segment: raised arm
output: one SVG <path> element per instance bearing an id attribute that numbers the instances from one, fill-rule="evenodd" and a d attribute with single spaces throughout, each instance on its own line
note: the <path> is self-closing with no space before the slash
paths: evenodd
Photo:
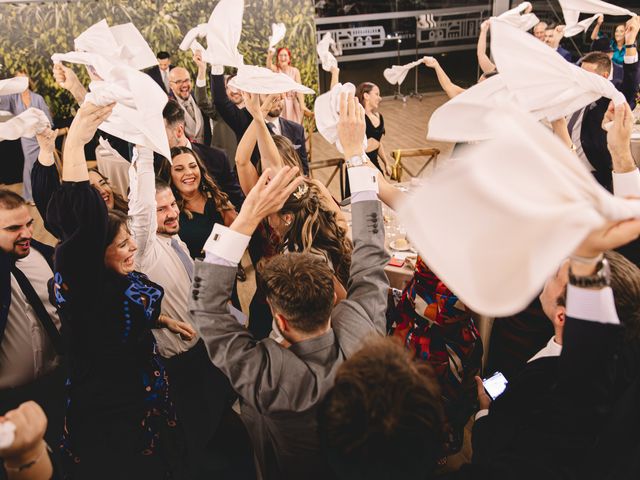
<path id="1" fill-rule="evenodd" d="M 638 81 L 638 69 L 640 65 L 638 61 L 638 50 L 636 46 L 637 37 L 640 30 L 640 17 L 633 17 L 626 23 L 625 38 L 625 44 L 634 46 L 626 49 L 623 68 L 624 68 L 623 79 L 621 90 L 630 105 L 635 106 L 637 96 L 640 90 L 640 84 Z"/>
<path id="2" fill-rule="evenodd" d="M 433 57 L 424 57 L 424 63 L 426 66 L 435 70 L 437 77 L 442 89 L 443 89 L 450 99 L 464 92 L 465 90 L 452 82 L 448 76 L 442 68 L 437 60 Z"/>
<path id="3" fill-rule="evenodd" d="M 266 124 L 265 119 L 267 112 L 271 110 L 272 103 L 280 99 L 280 95 L 269 95 L 262 105 L 260 103 L 259 95 L 243 92 L 243 97 L 245 105 L 247 109 L 254 119 L 253 123 L 256 129 L 257 141 L 260 154 L 260 159 L 263 171 L 268 168 L 272 168 L 274 171 L 278 171 L 284 164 L 284 163 L 271 134 Z"/>
<path id="4" fill-rule="evenodd" d="M 603 129 L 607 130 L 607 146 L 612 159 L 613 193 L 619 197 L 640 197 L 640 173 L 631 152 L 631 138 L 633 127 L 633 114 L 628 104 L 614 106 L 612 101 L 603 120 Z"/>
<path id="5" fill-rule="evenodd" d="M 73 70 L 59 63 L 54 65 L 53 70 L 53 74 L 56 81 L 61 87 L 69 91 L 79 105 L 82 105 L 87 92 L 86 88 L 84 87 Z"/>
<path id="6" fill-rule="evenodd" d="M 487 47 L 487 34 L 490 27 L 490 20 L 485 20 L 480 27 L 480 32 L 477 47 L 477 54 L 479 65 L 483 73 L 488 73 L 492 72 L 496 70 L 495 64 L 491 61 L 489 57 L 486 53 Z"/>
<path id="7" fill-rule="evenodd" d="M 53 195 L 60 187 L 60 180 L 59 173 L 55 164 L 55 159 L 54 155 L 55 147 L 55 139 L 58 132 L 47 128 L 43 133 L 35 135 L 40 148 L 37 162 L 35 163 L 31 173 L 32 187 L 34 202 L 44 222 L 46 229 L 55 236 L 59 236 L 53 230 L 52 226 L 47 223 L 47 208 L 50 200 Z"/>
<path id="8" fill-rule="evenodd" d="M 348 172 L 352 188 L 352 229 L 354 245 L 350 274 L 347 299 L 339 303 L 332 313 L 332 322 L 333 328 L 340 331 L 341 348 L 355 352 L 363 336 L 374 330 L 381 334 L 385 333 L 386 323 L 385 316 L 389 284 L 384 268 L 390 258 L 384 248 L 384 226 L 381 206 L 377 196 L 377 173 L 366 165 L 362 166 L 349 166 Z M 344 156 L 347 161 L 358 158 L 363 158 L 362 139 L 365 134 L 365 125 L 364 110 L 353 96 L 342 95 L 338 131 L 339 138 L 344 150 Z"/>
<path id="9" fill-rule="evenodd" d="M 222 74 L 218 75 L 212 73 L 210 78 L 213 101 L 216 110 L 227 124 L 235 133 L 239 140 L 242 136 L 246 128 L 246 120 L 245 115 L 227 96 L 224 77 Z"/>
<path id="10" fill-rule="evenodd" d="M 257 182 L 259 177 L 256 168 L 251 161 L 251 157 L 257 141 L 257 122 L 253 121 L 242 137 L 237 147 L 235 160 L 237 173 L 241 188 L 245 195 L 248 195 L 249 191 L 254 187 Z"/>
<path id="11" fill-rule="evenodd" d="M 152 251 L 151 247 L 156 240 L 157 224 L 155 189 L 155 177 L 153 155 L 153 151 L 146 147 L 136 146 L 129 171 L 130 186 L 128 215 L 130 219 L 130 228 L 138 249 L 136 253 L 136 265 L 144 272 L 145 257 Z"/>
<path id="12" fill-rule="evenodd" d="M 228 228 L 217 224 L 204 247 L 206 254 L 204 262 L 196 262 L 193 289 L 190 304 L 190 308 L 195 324 L 203 339 L 212 362 L 228 377 L 234 390 L 247 402 L 254 405 L 258 402 L 258 392 L 262 395 L 276 388 L 285 350 L 271 341 L 257 342 L 230 312 L 228 305 L 236 274 L 238 262 L 247 246 L 252 235 L 262 220 L 272 213 L 278 212 L 286 200 L 302 181 L 302 177 L 296 178 L 298 170 L 285 167 L 276 174 L 270 170 L 265 171 L 252 191 L 248 194 L 242 209 L 232 225 Z"/>
<path id="13" fill-rule="evenodd" d="M 604 17 L 605 16 L 601 15 L 598 18 L 596 23 L 591 34 L 591 40 L 594 41 L 598 39 L 599 38 L 599 34 L 602 23 L 603 23 Z"/>
<path id="14" fill-rule="evenodd" d="M 202 52 L 199 50 L 193 54 L 193 59 L 197 66 L 197 74 L 194 92 L 194 97 L 198 106 L 204 115 L 210 118 L 215 118 L 217 113 L 215 107 L 209 98 L 206 86 L 206 71 L 207 67 L 202 58 Z"/>
<path id="15" fill-rule="evenodd" d="M 339 83 L 339 76 L 340 70 L 337 66 L 331 69 L 331 73 L 330 90 L 338 83 Z"/>
<path id="16" fill-rule="evenodd" d="M 266 66 L 267 68 L 272 70 L 272 71 L 276 72 L 278 71 L 277 66 L 273 64 L 273 57 L 275 53 L 275 49 L 273 48 L 269 48 L 271 49 L 268 49 L 266 61 Z"/>

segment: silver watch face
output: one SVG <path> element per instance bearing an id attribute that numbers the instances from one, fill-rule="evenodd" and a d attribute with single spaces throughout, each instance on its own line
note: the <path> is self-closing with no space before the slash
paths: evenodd
<path id="1" fill-rule="evenodd" d="M 362 156 L 354 156 L 349 159 L 347 163 L 348 163 L 348 166 L 361 166 L 365 164 L 366 163 L 366 159 Z"/>

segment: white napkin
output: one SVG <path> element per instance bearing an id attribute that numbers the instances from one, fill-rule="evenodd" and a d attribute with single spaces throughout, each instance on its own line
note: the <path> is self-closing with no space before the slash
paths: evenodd
<path id="1" fill-rule="evenodd" d="M 527 31 L 533 28 L 539 21 L 538 17 L 532 13 L 523 13 L 527 8 L 531 7 L 531 2 L 524 2 L 512 9 L 505 12 L 494 19 L 506 22 L 515 27 L 521 30 Z"/>
<path id="2" fill-rule="evenodd" d="M 537 120 L 546 119 L 552 121 L 571 114 L 603 96 L 612 99 L 617 105 L 625 102 L 624 96 L 606 79 L 567 62 L 551 48 L 530 35 L 503 22 L 492 21 L 491 29 L 492 33 L 491 48 L 495 63 L 500 74 L 479 83 L 448 102 L 435 111 L 430 120 L 428 139 L 435 140 L 464 142 L 483 140 L 494 137 L 497 125 L 490 121 L 493 109 L 509 104 L 532 114 Z"/>
<path id="3" fill-rule="evenodd" d="M 50 126 L 49 119 L 42 110 L 33 107 L 26 110 L 20 114 L 4 122 L 0 123 L 0 141 L 7 140 L 14 140 L 23 137 L 31 138 L 40 133 Z"/>
<path id="4" fill-rule="evenodd" d="M 0 96 L 8 95 L 12 94 L 21 93 L 28 89 L 28 77 L 14 77 L 4 80 L 0 80 Z"/>
<path id="5" fill-rule="evenodd" d="M 14 423 L 10 421 L 6 421 L 1 423 L 0 424 L 0 449 L 5 449 L 10 447 L 13 443 L 15 439 L 15 433 L 16 427 Z"/>
<path id="6" fill-rule="evenodd" d="M 65 54 L 54 54 L 52 58 L 55 64 L 62 61 L 93 66 L 97 73 L 103 81 L 94 81 L 89 85 L 90 91 L 84 99 L 97 105 L 105 105 L 115 101 L 116 105 L 111 115 L 99 128 L 108 133 L 131 143 L 147 146 L 165 157 L 170 159 L 170 152 L 162 115 L 162 111 L 168 100 L 167 95 L 151 77 L 125 64 L 114 64 L 100 55 L 82 52 L 72 52 Z"/>
<path id="7" fill-rule="evenodd" d="M 424 61 L 421 59 L 408 64 L 401 66 L 395 65 L 390 68 L 385 69 L 383 73 L 386 80 L 393 85 L 398 84 L 399 86 L 403 82 L 407 75 L 409 71 L 415 67 L 420 65 Z"/>
<path id="8" fill-rule="evenodd" d="M 327 32 L 323 37 L 321 41 L 317 45 L 317 52 L 321 62 L 323 70 L 329 72 L 334 68 L 337 67 L 338 63 L 334 55 L 330 51 L 330 47 L 335 44 L 330 32 Z"/>
<path id="9" fill-rule="evenodd" d="M 269 38 L 269 47 L 270 49 L 274 47 L 281 41 L 284 39 L 286 32 L 286 26 L 282 23 L 272 23 L 272 34 Z"/>
<path id="10" fill-rule="evenodd" d="M 522 310 L 540 291 L 545 281 L 593 229 L 600 227 L 608 220 L 616 221 L 640 216 L 640 202 L 616 198 L 603 189 L 572 153 L 546 128 L 527 115 L 516 112 L 494 111 L 492 121 L 499 132 L 495 139 L 467 147 L 462 153 L 425 181 L 424 185 L 399 208 L 399 215 L 420 255 L 433 270 L 459 297 L 462 302 L 478 313 L 493 316 L 507 316 Z"/>
<path id="11" fill-rule="evenodd" d="M 335 145 L 339 152 L 343 153 L 344 151 L 338 137 L 337 128 L 340 116 L 339 115 L 341 94 L 344 93 L 355 95 L 356 87 L 351 83 L 342 84 L 338 83 L 329 91 L 317 97 L 314 106 L 315 119 L 318 130 L 323 137 L 330 143 Z M 366 133 L 363 139 L 363 149 L 366 149 L 367 143 Z"/>
<path id="12" fill-rule="evenodd" d="M 83 32 L 74 42 L 75 48 L 78 51 L 98 54 L 116 63 L 123 63 L 132 68 L 139 70 L 157 65 L 157 60 L 152 50 L 134 25 L 130 23 L 109 27 L 107 21 L 103 19 Z"/>
<path id="13" fill-rule="evenodd" d="M 566 26 L 564 36 L 569 37 L 586 30 L 597 17 L 598 15 L 579 22 L 580 13 L 606 14 L 613 15 L 623 15 L 636 16 L 636 14 L 627 9 L 599 0 L 558 0 L 562 9 Z"/>
<path id="14" fill-rule="evenodd" d="M 214 9 L 207 24 L 201 24 L 188 32 L 179 48 L 183 50 L 188 50 L 195 39 L 206 35 L 207 44 L 206 53 L 202 58 L 212 65 L 223 65 L 237 67 L 243 65 L 243 57 L 239 53 L 237 47 L 241 37 L 244 6 L 244 0 L 220 0 Z"/>
<path id="15" fill-rule="evenodd" d="M 315 91 L 294 81 L 291 77 L 283 73 L 276 73 L 269 69 L 263 67 L 248 65 L 243 65 L 238 68 L 238 74 L 229 81 L 229 86 L 245 92 L 263 94 L 270 94 L 285 93 L 291 91 L 307 94 L 314 94 Z"/>

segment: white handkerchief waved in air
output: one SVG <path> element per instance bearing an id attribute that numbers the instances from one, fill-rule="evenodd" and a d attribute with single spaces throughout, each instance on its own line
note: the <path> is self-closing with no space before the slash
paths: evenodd
<path id="1" fill-rule="evenodd" d="M 4 122 L 0 123 L 0 141 L 7 140 L 14 140 L 23 137 L 31 138 L 40 133 L 50 126 L 50 122 L 46 115 L 42 110 L 35 108 L 29 108 L 22 113 Z"/>
<path id="2" fill-rule="evenodd" d="M 0 449 L 6 449 L 10 447 L 13 443 L 15 439 L 15 435 L 16 427 L 14 423 L 10 421 L 6 421 L 1 423 L 0 424 Z"/>
<path id="3" fill-rule="evenodd" d="M 597 17 L 597 15 L 588 19 L 579 22 L 580 13 L 604 14 L 613 15 L 624 15 L 635 16 L 636 14 L 627 9 L 599 0 L 558 0 L 562 9 L 566 27 L 564 37 L 569 37 L 586 30 Z"/>
<path id="4" fill-rule="evenodd" d="M 340 117 L 340 105 L 341 93 L 355 95 L 356 88 L 352 83 L 342 84 L 338 83 L 329 91 L 317 97 L 314 107 L 316 125 L 321 135 L 330 143 L 335 145 L 339 152 L 343 153 L 343 148 L 339 141 L 337 128 Z M 366 133 L 363 139 L 363 149 L 366 149 L 367 143 Z"/>
<path id="5" fill-rule="evenodd" d="M 493 17 L 498 20 L 506 22 L 515 27 L 521 30 L 527 31 L 533 28 L 539 21 L 538 17 L 532 13 L 523 13 L 526 9 L 531 7 L 531 2 L 524 2 L 512 9 L 505 12 L 497 17 Z"/>
<path id="6" fill-rule="evenodd" d="M 154 53 L 140 33 L 132 23 L 125 24 L 109 27 L 106 20 L 102 20 L 83 32 L 74 42 L 75 48 L 78 51 L 98 54 L 117 63 L 123 63 L 132 68 L 139 70 L 157 65 L 157 60 Z"/>
<path id="7" fill-rule="evenodd" d="M 307 94 L 315 94 L 313 90 L 296 82 L 290 77 L 283 73 L 276 73 L 269 69 L 263 67 L 248 65 L 243 65 L 238 68 L 238 74 L 229 81 L 229 86 L 245 92 L 263 94 L 272 94 L 285 93 L 291 91 Z"/>
<path id="8" fill-rule="evenodd" d="M 575 249 L 591 231 L 604 225 L 607 220 L 618 221 L 640 216 L 640 202 L 616 198 L 603 189 L 572 153 L 543 126 L 526 114 L 495 111 L 492 120 L 500 133 L 494 140 L 470 146 L 426 181 L 419 191 L 399 208 L 400 218 L 425 262 L 473 311 L 489 316 L 507 316 L 522 310 L 540 291 L 545 281 Z M 436 232 L 429 225 L 439 225 Z"/>
<path id="9" fill-rule="evenodd" d="M 242 23 L 244 8 L 244 0 L 221 0 L 214 9 L 207 24 L 202 24 L 189 31 L 180 45 L 181 50 L 188 50 L 195 39 L 206 35 L 207 45 L 206 54 L 202 56 L 204 60 L 213 65 L 222 65 L 236 67 L 243 65 L 243 58 L 238 51 L 238 46 L 242 31 Z"/>
<path id="10" fill-rule="evenodd" d="M 124 64 L 115 65 L 99 55 L 80 52 L 71 52 L 66 54 L 54 54 L 52 58 L 55 64 L 62 61 L 93 66 L 97 73 L 103 81 L 92 82 L 85 100 L 98 105 L 105 105 L 115 101 L 116 105 L 111 115 L 99 128 L 108 133 L 131 143 L 147 146 L 165 157 L 170 159 L 170 152 L 162 115 L 162 111 L 168 100 L 167 95 L 151 77 Z"/>
<path id="11" fill-rule="evenodd" d="M 493 137 L 500 127 L 490 121 L 493 109 L 508 104 L 531 113 L 537 120 L 546 119 L 550 121 L 569 115 L 604 96 L 611 99 L 618 105 L 625 102 L 624 96 L 605 78 L 582 69 L 566 61 L 552 49 L 532 36 L 505 23 L 492 21 L 492 51 L 499 74 L 481 82 L 446 103 L 434 112 L 429 123 L 428 139 L 461 142 L 484 140 Z"/>
<path id="12" fill-rule="evenodd" d="M 14 77 L 4 80 L 0 80 L 0 96 L 8 95 L 12 94 L 21 93 L 28 89 L 28 77 Z"/>
<path id="13" fill-rule="evenodd" d="M 335 44 L 330 32 L 327 32 L 323 37 L 321 41 L 317 45 L 317 52 L 321 62 L 323 70 L 329 72 L 334 68 L 337 67 L 338 63 L 334 55 L 330 51 L 330 47 Z"/>
<path id="14" fill-rule="evenodd" d="M 283 40 L 286 34 L 286 26 L 282 23 L 272 23 L 272 34 L 269 38 L 269 48 L 275 47 L 279 42 Z"/>
<path id="15" fill-rule="evenodd" d="M 398 85 L 402 84 L 407 75 L 409 71 L 415 67 L 419 66 L 424 61 L 421 59 L 408 64 L 402 66 L 396 65 L 393 66 L 384 70 L 383 74 L 385 78 L 389 83 L 393 85 L 398 84 Z"/>

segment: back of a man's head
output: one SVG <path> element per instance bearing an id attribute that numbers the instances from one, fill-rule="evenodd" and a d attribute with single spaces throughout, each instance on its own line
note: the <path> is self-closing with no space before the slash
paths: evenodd
<path id="1" fill-rule="evenodd" d="M 289 253 L 275 256 L 260 263 L 258 270 L 258 279 L 274 312 L 283 315 L 292 327 L 304 334 L 312 334 L 325 329 L 329 321 L 330 315 L 334 302 L 334 291 L 333 274 L 327 263 L 318 257 L 307 253 Z"/>
<path id="2" fill-rule="evenodd" d="M 318 420 L 320 441 L 332 467 L 341 479 L 401 480 L 426 479 L 431 478 L 437 462 L 441 456 L 443 443 L 443 412 L 439 386 L 428 364 L 413 362 L 408 352 L 390 338 L 375 337 L 367 341 L 361 350 L 341 365 L 336 376 L 335 384 L 320 405 Z"/>
<path id="3" fill-rule="evenodd" d="M 608 78 L 610 74 L 612 66 L 612 61 L 609 55 L 603 52 L 590 52 L 581 59 L 581 64 L 582 68 L 598 75 Z"/>
<path id="4" fill-rule="evenodd" d="M 178 124 L 185 124 L 185 114 L 183 109 L 175 99 L 169 99 L 163 110 L 163 117 L 167 126 L 174 126 Z"/>
<path id="5" fill-rule="evenodd" d="M 625 343 L 630 343 L 640 345 L 640 269 L 634 264 L 620 254 L 614 251 L 609 251 L 604 254 L 610 266 L 611 274 L 611 287 L 613 291 L 616 311 L 621 322 L 625 328 Z"/>

